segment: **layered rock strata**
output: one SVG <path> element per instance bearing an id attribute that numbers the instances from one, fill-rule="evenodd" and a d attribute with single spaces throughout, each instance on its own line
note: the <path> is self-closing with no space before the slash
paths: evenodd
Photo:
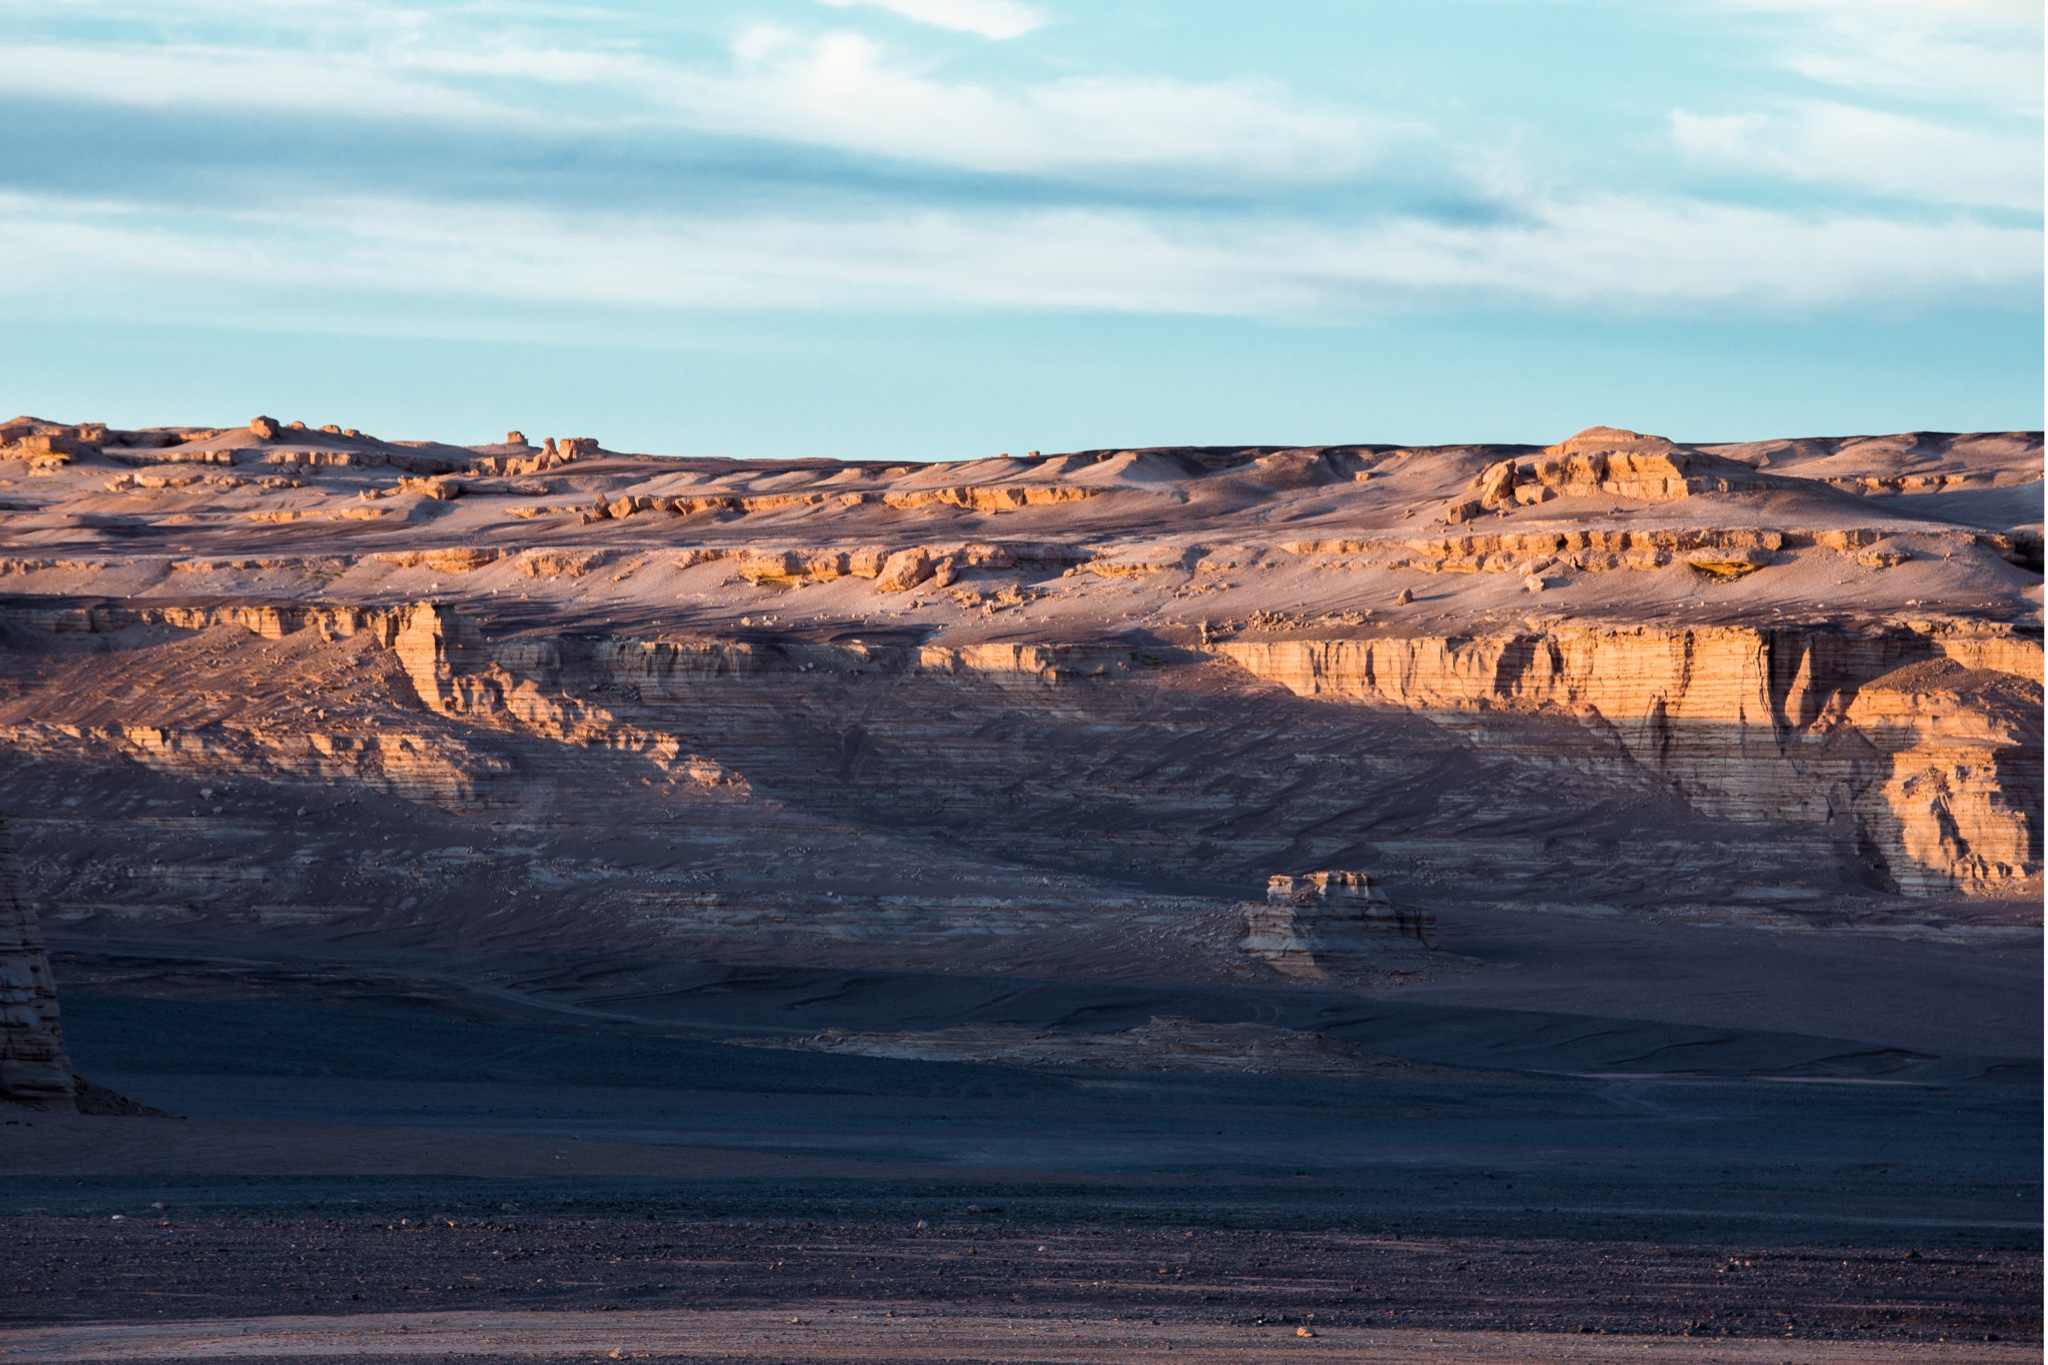
<path id="1" fill-rule="evenodd" d="M 1558 628 L 1516 636 L 1349 642 L 1226 643 L 1213 647 L 1253 673 L 1304 695 L 1425 711 L 1452 728 L 1480 730 L 1500 712 L 1570 717 L 1607 737 L 1636 764 L 1656 773 L 1695 810 L 1732 821 L 1838 824 L 1875 852 L 1890 883 L 1909 894 L 2009 892 L 2039 872 L 2041 819 L 2040 652 L 2034 641 L 1995 636 L 1841 635 L 1731 627 L 1675 630 Z"/>
<path id="2" fill-rule="evenodd" d="M 949 961 L 968 939 L 1022 967 L 1084 952 L 1106 973 L 1185 949 L 1268 969 L 1328 938 L 1368 898 L 1330 921 L 1330 894 L 1257 903 L 1249 941 L 1241 903 L 1272 874 L 1351 866 L 1415 913 L 1476 901 L 1657 913 L 1743 908 L 1853 921 L 1863 908 L 2035 895 L 2041 870 L 2040 440 L 2029 433 L 1686 446 L 1609 429 L 1538 447 L 1110 451 L 939 466 L 652 459 L 574 441 L 453 448 L 273 422 L 266 427 L 114 434 L 61 462 L 1 455 L 0 794 L 35 813 L 29 881 L 60 921 L 349 927 L 509 943 L 565 930 L 616 945 L 658 940 L 735 958 L 826 951 L 844 960 Z M 95 835 L 113 810 L 131 836 L 117 853 Z"/>

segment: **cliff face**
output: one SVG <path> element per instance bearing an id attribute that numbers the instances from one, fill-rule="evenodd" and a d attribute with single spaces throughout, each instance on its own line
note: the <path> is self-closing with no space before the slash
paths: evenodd
<path id="1" fill-rule="evenodd" d="M 1636 629 L 1566 629 L 1498 637 L 1217 643 L 1206 651 L 1301 696 L 1417 712 L 1478 746 L 1516 743 L 1503 721 L 1518 715 L 1568 717 L 1611 744 L 1611 762 L 1644 769 L 1700 814 L 1729 822 L 1819 825 L 1868 853 L 1891 885 L 1906 894 L 2016 894 L 2040 869 L 2040 648 L 2031 640 L 1896 633 L 1861 636 L 1747 628 Z M 528 641 L 497 651 L 444 609 L 416 609 L 397 642 L 418 692 L 436 710 L 579 745 L 639 754 L 667 775 L 682 770 L 702 783 L 740 788 L 745 782 L 661 730 L 660 702 L 683 708 L 725 679 L 824 670 L 851 683 L 864 674 L 975 675 L 1007 682 L 1086 683 L 1130 651 L 995 647 L 874 651 L 818 647 L 782 653 L 624 641 L 588 653 L 581 685 L 656 706 L 647 725 L 628 724 L 610 710 L 546 690 L 563 679 L 560 643 Z"/>
<path id="2" fill-rule="evenodd" d="M 1080 953 L 1116 972 L 1196 942 L 1262 971 L 1342 927 L 1292 903 L 1266 909 L 1247 949 L 1244 899 L 1272 875 L 1353 868 L 1407 914 L 1484 903 L 1603 913 L 1773 916 L 1808 927 L 2034 893 L 2041 871 L 2040 440 L 2028 433 L 1691 447 L 1609 430 L 1552 449 L 1493 447 L 1107 451 L 936 467 L 658 460 L 572 442 L 547 451 L 408 447 L 283 429 L 98 446 L 18 470 L 0 514 L 0 792 L 33 829 L 25 876 L 52 922 L 413 935 L 448 943 L 578 942 L 742 958 L 1049 967 Z"/>
<path id="3" fill-rule="evenodd" d="M 1553 733 L 1518 726 L 1523 717 L 1572 723 L 1591 740 L 1576 761 L 1625 791 L 1648 779 L 1706 818 L 1740 824 L 1809 826 L 1818 838 L 1855 849 L 1884 885 L 1908 895 L 2016 895 L 2040 869 L 2039 645 L 2018 636 L 1897 631 L 1867 635 L 1730 627 L 1677 630 L 1564 628 L 1491 637 L 1225 642 L 1158 655 L 1124 646 L 862 646 L 521 636 L 496 642 L 447 606 L 418 604 L 367 619 L 360 634 L 388 645 L 424 710 L 464 724 L 464 730 L 346 737 L 241 732 L 236 741 L 145 726 L 100 735 L 114 749 L 161 768 L 360 781 L 459 810 L 518 804 L 523 774 L 502 740 L 538 742 L 584 763 L 606 754 L 668 790 L 678 783 L 738 801 L 753 796 L 752 771 L 778 792 L 814 759 L 802 734 L 763 734 L 828 679 L 838 708 L 866 717 L 871 745 L 884 736 L 925 756 L 930 801 L 938 807 L 981 785 L 960 771 L 973 765 L 1030 784 L 1029 767 L 900 708 L 906 687 L 936 706 L 979 711 L 984 693 L 947 696 L 949 680 L 999 689 L 1009 707 L 1055 713 L 1090 707 L 1078 694 L 1139 668 L 1170 692 L 1213 658 L 1304 698 L 1414 714 L 1480 750 L 1542 753 Z M 696 749 L 747 750 L 744 772 Z"/>
<path id="4" fill-rule="evenodd" d="M 0 1099 L 50 1108 L 72 1108 L 74 1080 L 61 1033 L 57 996 L 37 917 L 24 895 L 15 854 L 5 823 L 0 821 Z"/>
<path id="5" fill-rule="evenodd" d="M 2041 658 L 2038 643 L 2005 637 L 1956 639 L 1907 632 L 1862 636 L 1742 628 L 1560 630 L 1500 637 L 1218 644 L 1215 652 L 1301 696 L 1421 711 L 1483 742 L 1490 717 L 1520 713 L 1567 716 L 1613 740 L 1621 755 L 1655 774 L 1696 810 L 1729 821 L 1837 825 L 1874 850 L 1891 882 L 1907 893 L 2013 894 L 2040 870 Z"/>

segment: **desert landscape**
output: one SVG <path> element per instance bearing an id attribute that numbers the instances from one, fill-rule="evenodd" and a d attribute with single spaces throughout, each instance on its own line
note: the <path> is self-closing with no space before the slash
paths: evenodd
<path id="1" fill-rule="evenodd" d="M 11 846 L 0 904 L 4 1351 L 14 1360 L 385 1357 L 839 1360 L 2024 1360 L 2041 1352 L 2042 434 L 1908 432 L 1702 445 L 1602 425 L 1521 445 L 1192 447 L 1007 453 L 952 463 L 670 458 L 560 435 L 463 447 L 260 416 L 242 426 L 129 429 L 20 417 L 0 429 L 0 805 Z"/>

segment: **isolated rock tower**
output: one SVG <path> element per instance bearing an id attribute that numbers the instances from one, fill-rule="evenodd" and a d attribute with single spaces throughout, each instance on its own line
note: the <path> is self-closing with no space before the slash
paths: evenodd
<path id="1" fill-rule="evenodd" d="M 0 1099 L 64 1110 L 74 1107 L 74 1077 L 63 1044 L 55 986 L 36 916 L 22 893 L 19 868 L 5 819 L 0 817 Z"/>

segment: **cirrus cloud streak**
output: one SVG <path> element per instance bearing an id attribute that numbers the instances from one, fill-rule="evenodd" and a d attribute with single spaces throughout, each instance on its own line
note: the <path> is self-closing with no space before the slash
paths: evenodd
<path id="1" fill-rule="evenodd" d="M 1342 321 L 1409 306 L 1495 304 L 1618 311 L 1709 306 L 1718 313 L 1763 316 L 1850 303 L 1971 295 L 1993 300 L 2040 288 L 2042 234 L 1960 217 L 1921 223 L 1842 215 L 1804 217 L 1690 201 L 1605 197 L 1552 204 L 1513 222 L 1466 227 L 1401 216 L 1345 229 L 1284 222 L 1231 222 L 1203 231 L 1133 213 L 1069 209 L 1017 214 L 923 212 L 828 221 L 780 217 L 695 220 L 552 214 L 516 207 L 389 200 L 302 202 L 283 209 L 167 213 L 141 205 L 15 196 L 0 198 L 0 251 L 14 264 L 0 297 L 25 308 L 60 300 L 113 308 L 133 282 L 184 283 L 241 309 L 250 299 L 332 295 L 513 302 L 605 310 L 982 308 L 1138 312 Z"/>
<path id="2" fill-rule="evenodd" d="M 738 36 L 724 65 L 689 65 L 640 53 L 540 48 L 508 42 L 486 49 L 410 48 L 319 53 L 212 45 L 21 44 L 10 53 L 10 94 L 95 103 L 284 117 L 446 123 L 548 136 L 677 130 L 749 137 L 981 172 L 1208 188 L 1333 182 L 1354 175 L 1369 159 L 1373 133 L 1356 111 L 1316 107 L 1258 81 L 1196 83 L 1160 78 L 1073 76 L 1009 88 L 941 79 L 892 58 L 880 43 L 856 33 L 807 34 L 756 24 Z"/>
<path id="3" fill-rule="evenodd" d="M 822 0 L 841 9 L 857 4 L 867 4 L 891 11 L 913 21 L 959 32 L 971 33 L 988 39 L 1003 40 L 1020 37 L 1042 26 L 1045 18 L 1034 9 L 1015 0 Z"/>

